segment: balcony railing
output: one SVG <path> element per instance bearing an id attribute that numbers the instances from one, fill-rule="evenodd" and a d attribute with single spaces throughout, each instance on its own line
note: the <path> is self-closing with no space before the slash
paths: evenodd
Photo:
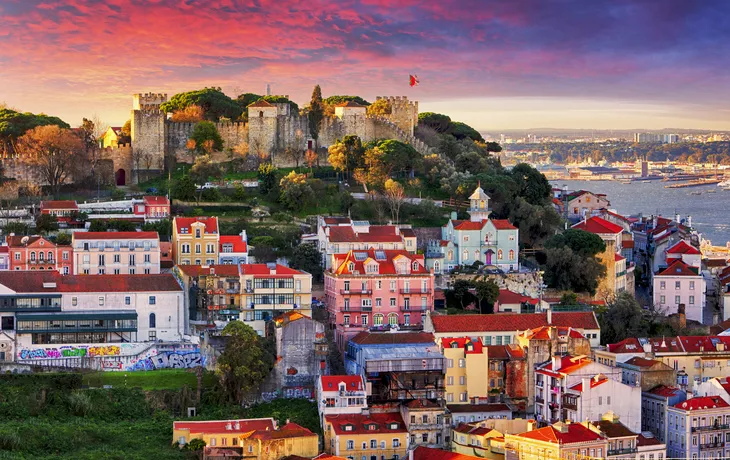
<path id="1" fill-rule="evenodd" d="M 52 259 L 37 259 L 29 260 L 28 263 L 29 264 L 33 265 L 38 264 L 38 265 L 55 264 L 55 259 L 51 258 Z"/>
<path id="2" fill-rule="evenodd" d="M 626 455 L 633 454 L 637 453 L 638 449 L 636 448 L 621 448 L 617 449 L 611 449 L 607 450 L 607 456 Z"/>
<path id="3" fill-rule="evenodd" d="M 702 431 L 725 430 L 730 428 L 730 424 L 715 424 L 711 425 L 706 425 L 694 427 L 691 427 L 691 432 Z"/>
<path id="4" fill-rule="evenodd" d="M 344 289 L 340 290 L 340 295 L 370 295 L 372 294 L 372 290 L 370 289 Z"/>
<path id="5" fill-rule="evenodd" d="M 342 312 L 372 312 L 372 306 L 350 305 L 348 306 L 343 306 Z"/>
<path id="6" fill-rule="evenodd" d="M 426 308 L 428 307 L 424 306 L 405 305 L 400 307 L 400 310 L 406 312 L 424 312 L 428 309 Z"/>
<path id="7" fill-rule="evenodd" d="M 400 289 L 400 293 L 403 294 L 428 294 L 432 292 L 432 291 L 428 289 L 418 288 L 406 288 L 408 289 L 403 288 L 405 289 Z"/>
<path id="8" fill-rule="evenodd" d="M 575 411 L 577 411 L 577 405 L 575 404 L 567 403 L 563 403 L 563 408 Z"/>
<path id="9" fill-rule="evenodd" d="M 699 445 L 700 450 L 709 449 L 723 448 L 725 446 L 725 442 L 721 441 L 716 442 L 708 443 L 707 443 Z"/>

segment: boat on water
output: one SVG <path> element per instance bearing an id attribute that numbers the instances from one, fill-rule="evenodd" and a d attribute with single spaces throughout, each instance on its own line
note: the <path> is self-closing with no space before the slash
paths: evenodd
<path id="1" fill-rule="evenodd" d="M 710 189 L 705 192 L 707 193 L 715 193 L 718 191 L 715 189 Z"/>
<path id="2" fill-rule="evenodd" d="M 691 194 L 689 195 L 700 195 L 703 193 L 700 191 L 694 191 L 689 193 Z"/>
<path id="3" fill-rule="evenodd" d="M 730 188 L 730 180 L 725 180 L 717 184 L 718 186 L 725 189 Z"/>
<path id="4" fill-rule="evenodd" d="M 629 180 L 620 180 L 622 181 L 618 181 L 622 184 L 630 185 L 633 182 Z"/>

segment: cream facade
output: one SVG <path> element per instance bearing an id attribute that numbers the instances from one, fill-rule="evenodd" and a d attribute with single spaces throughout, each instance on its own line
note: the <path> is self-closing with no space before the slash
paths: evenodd
<path id="1" fill-rule="evenodd" d="M 75 232 L 72 237 L 73 255 L 73 271 L 75 275 L 83 274 L 88 275 L 113 274 L 160 274 L 160 243 L 158 234 L 154 232 Z"/>
<path id="2" fill-rule="evenodd" d="M 473 398 L 481 398 L 486 399 L 489 393 L 489 383 L 488 372 L 489 368 L 487 348 L 482 345 L 481 340 L 473 340 L 466 338 L 444 338 L 439 340 L 440 346 L 446 360 L 445 390 L 447 404 L 469 404 Z"/>
<path id="3" fill-rule="evenodd" d="M 176 265 L 213 265 L 218 263 L 220 238 L 217 217 L 197 217 L 193 218 L 181 217 L 176 217 L 173 221 L 172 237 L 173 259 Z"/>

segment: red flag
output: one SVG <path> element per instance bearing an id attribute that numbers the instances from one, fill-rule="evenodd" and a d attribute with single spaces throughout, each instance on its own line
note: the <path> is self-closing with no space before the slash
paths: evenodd
<path id="1" fill-rule="evenodd" d="M 419 81 L 417 75 L 409 75 L 410 85 L 412 87 L 419 85 Z"/>

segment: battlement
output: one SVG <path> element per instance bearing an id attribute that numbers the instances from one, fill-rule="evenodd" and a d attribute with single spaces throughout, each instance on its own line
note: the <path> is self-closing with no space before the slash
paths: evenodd
<path id="1" fill-rule="evenodd" d="M 162 104 L 168 101 L 168 97 L 166 93 L 138 93 L 133 95 L 133 110 L 142 110 L 147 111 L 158 110 Z"/>

